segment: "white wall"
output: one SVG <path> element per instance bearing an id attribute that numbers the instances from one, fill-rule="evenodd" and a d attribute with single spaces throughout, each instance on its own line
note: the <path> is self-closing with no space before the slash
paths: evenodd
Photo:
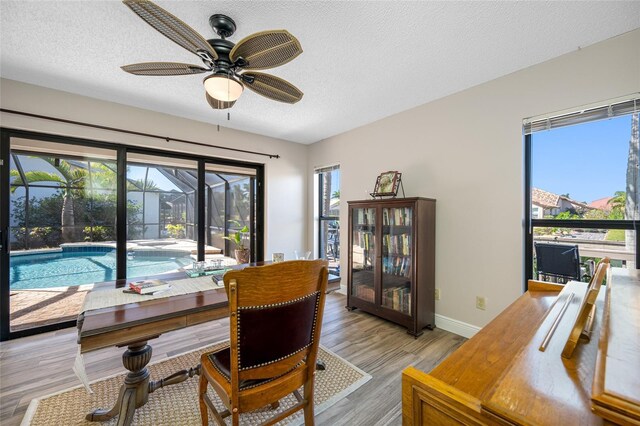
<path id="1" fill-rule="evenodd" d="M 173 116 L 95 99 L 5 79 L 0 79 L 0 107 L 9 109 L 85 122 L 224 146 L 280 155 L 280 159 L 270 159 L 262 156 L 232 152 L 213 148 L 209 149 L 187 144 L 160 140 L 25 117 L 4 113 L 0 114 L 0 126 L 12 128 L 148 147 L 215 157 L 231 158 L 265 164 L 266 196 L 265 205 L 265 258 L 269 259 L 273 251 L 284 252 L 288 258 L 293 258 L 293 251 L 306 246 L 306 198 L 307 146 L 245 132 L 224 128 L 218 132 L 216 126 Z"/>
<path id="2" fill-rule="evenodd" d="M 347 200 L 365 199 L 365 193 L 372 190 L 378 173 L 389 170 L 402 171 L 406 196 L 421 196 L 437 198 L 436 286 L 441 289 L 441 300 L 436 303 L 436 314 L 476 326 L 483 326 L 521 294 L 523 281 L 523 151 L 522 120 L 529 117 L 640 92 L 640 30 L 634 31 L 387 118 L 311 145 L 309 155 L 309 178 L 317 165 L 336 163 L 341 164 L 341 218 L 343 233 L 347 230 Z M 475 308 L 475 295 L 487 296 L 487 311 L 480 311 Z M 341 237 L 342 269 L 346 271 L 347 235 Z"/>

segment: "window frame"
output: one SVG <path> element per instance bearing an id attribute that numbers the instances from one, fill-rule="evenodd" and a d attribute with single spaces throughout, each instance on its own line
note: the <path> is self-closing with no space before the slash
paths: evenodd
<path id="1" fill-rule="evenodd" d="M 525 173 L 524 180 L 524 209 L 525 213 L 524 228 L 524 263 L 523 292 L 528 291 L 528 280 L 533 278 L 533 244 L 534 240 L 533 229 L 537 227 L 557 227 L 568 228 L 579 227 L 585 229 L 614 229 L 631 230 L 635 232 L 635 259 L 636 267 L 640 266 L 640 241 L 639 236 L 640 220 L 600 220 L 578 219 L 538 219 L 532 217 L 531 197 L 532 183 L 532 154 L 533 146 L 532 133 L 524 134 Z"/>
<path id="2" fill-rule="evenodd" d="M 322 249 L 323 245 L 323 226 L 323 222 L 337 221 L 336 222 L 340 223 L 340 216 L 331 215 L 327 216 L 323 215 L 323 197 L 324 177 L 324 173 L 330 173 L 334 170 L 340 170 L 339 165 L 335 169 L 329 170 L 317 170 L 316 173 L 318 176 L 318 183 L 317 187 L 318 191 L 318 258 L 322 259 L 326 259 L 326 253 L 323 253 Z M 326 248 L 326 241 L 325 246 Z"/>

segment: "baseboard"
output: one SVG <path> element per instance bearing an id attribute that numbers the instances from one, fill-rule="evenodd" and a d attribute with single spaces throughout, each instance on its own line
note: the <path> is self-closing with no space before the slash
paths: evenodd
<path id="1" fill-rule="evenodd" d="M 435 314 L 436 327 L 456 334 L 464 337 L 469 338 L 473 337 L 477 332 L 481 330 L 481 327 L 476 326 L 438 314 Z"/>

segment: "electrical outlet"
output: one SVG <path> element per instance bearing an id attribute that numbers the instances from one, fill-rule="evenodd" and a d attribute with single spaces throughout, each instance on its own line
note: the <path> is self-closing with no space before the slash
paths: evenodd
<path id="1" fill-rule="evenodd" d="M 476 308 L 482 310 L 486 310 L 486 297 L 476 296 Z"/>
<path id="2" fill-rule="evenodd" d="M 441 296 L 441 292 L 439 288 L 436 288 L 435 291 L 435 300 L 440 300 Z"/>

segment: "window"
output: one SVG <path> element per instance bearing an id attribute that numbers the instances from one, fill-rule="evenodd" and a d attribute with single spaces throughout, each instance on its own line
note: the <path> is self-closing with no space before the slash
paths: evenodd
<path id="1" fill-rule="evenodd" d="M 340 170 L 338 165 L 316 170 L 318 186 L 318 194 L 319 198 L 318 209 L 318 227 L 319 231 L 318 240 L 319 258 L 327 259 L 329 263 L 330 274 L 340 275 L 340 222 L 339 218 L 340 202 Z"/>
<path id="2" fill-rule="evenodd" d="M 536 257 L 535 243 L 563 244 L 577 248 L 580 259 L 580 278 L 586 280 L 591 276 L 593 263 L 606 256 L 611 258 L 612 266 L 636 268 L 638 264 L 637 229 L 639 222 L 640 185 L 638 160 L 639 134 L 637 102 L 632 100 L 556 117 L 539 120 L 525 124 L 526 179 L 526 218 L 529 225 L 525 231 L 526 278 L 538 278 L 538 264 Z"/>

